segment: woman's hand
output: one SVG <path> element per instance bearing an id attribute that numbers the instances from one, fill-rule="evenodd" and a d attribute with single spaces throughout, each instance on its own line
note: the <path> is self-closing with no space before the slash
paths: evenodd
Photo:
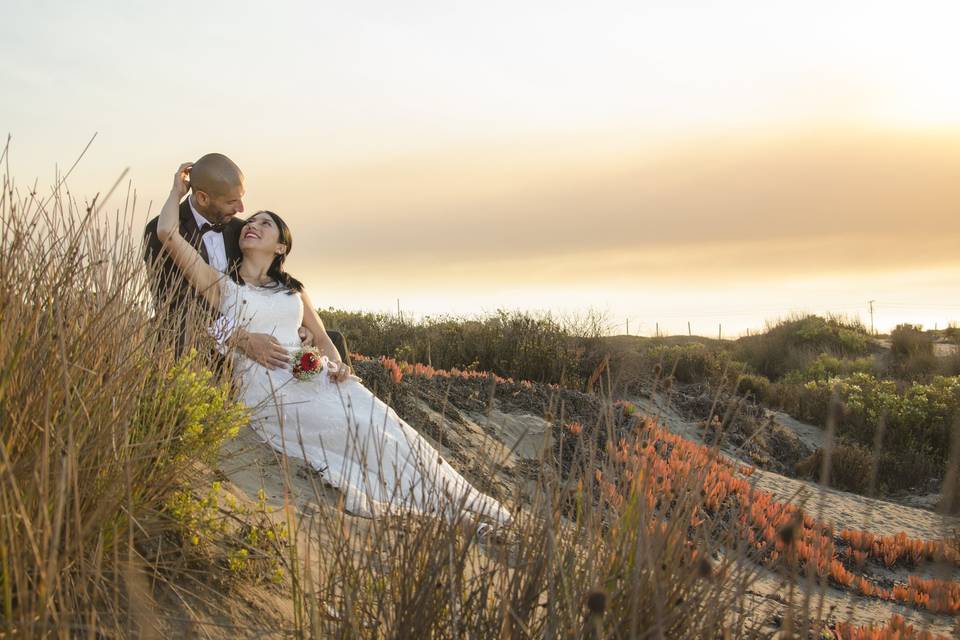
<path id="1" fill-rule="evenodd" d="M 189 174 L 192 168 L 193 164 L 192 162 L 187 162 L 182 164 L 181 164 L 175 176 L 172 190 L 177 196 L 178 201 L 182 199 L 188 192 L 190 188 Z"/>
<path id="2" fill-rule="evenodd" d="M 302 346 L 316 346 L 314 342 L 314 336 L 310 329 L 305 326 L 301 326 L 298 330 L 298 335 L 300 338 Z"/>
<path id="3" fill-rule="evenodd" d="M 351 377 L 352 371 L 350 366 L 341 361 L 337 362 L 329 361 L 328 366 L 328 374 L 331 381 L 338 383 L 342 382 Z"/>
<path id="4" fill-rule="evenodd" d="M 181 164 L 175 175 L 173 186 L 166 202 L 163 206 L 158 220 L 157 233 L 158 238 L 165 244 L 173 237 L 179 234 L 179 208 L 180 202 L 190 189 L 189 174 L 193 165 L 192 161 Z"/>

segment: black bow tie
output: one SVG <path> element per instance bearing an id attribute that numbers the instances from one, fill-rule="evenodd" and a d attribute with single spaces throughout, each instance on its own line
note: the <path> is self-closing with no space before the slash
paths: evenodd
<path id="1" fill-rule="evenodd" d="M 200 228 L 200 233 L 201 237 L 208 232 L 222 233 L 226 225 L 224 224 L 216 224 L 204 223 Z"/>

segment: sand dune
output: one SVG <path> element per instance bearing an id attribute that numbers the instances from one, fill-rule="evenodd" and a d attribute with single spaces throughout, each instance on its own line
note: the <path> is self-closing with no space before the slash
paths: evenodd
<path id="1" fill-rule="evenodd" d="M 413 426 L 436 437 L 427 436 L 440 452 L 472 482 L 495 494 L 507 493 L 518 480 L 519 466 L 535 464 L 547 444 L 552 425 L 534 414 L 504 411 L 495 404 L 488 413 L 462 412 L 463 421 L 446 420 L 423 402 L 416 407 L 425 423 Z M 938 539 L 960 528 L 960 518 L 944 516 L 924 509 L 820 487 L 816 484 L 757 469 L 751 477 L 756 489 L 772 493 L 778 499 L 803 505 L 808 514 L 833 524 L 837 531 L 843 528 L 860 529 L 888 536 L 903 530 L 913 538 Z M 313 513 L 322 505 L 335 508 L 341 495 L 292 457 L 285 460 L 262 442 L 249 428 L 225 446 L 220 465 L 230 491 L 252 497 L 263 487 L 269 504 L 281 509 L 288 500 L 301 515 Z M 764 619 L 774 619 L 790 600 L 802 606 L 807 589 L 813 588 L 807 605 L 816 610 L 820 607 L 829 618 L 862 624 L 886 622 L 892 613 L 899 613 L 918 627 L 949 635 L 955 631 L 953 619 L 841 590 L 809 584 L 791 590 L 786 579 L 760 567 L 749 597 L 754 614 Z M 660 397 L 634 399 L 641 410 L 658 419 L 665 426 L 691 440 L 702 442 L 701 431 Z M 817 428 L 777 414 L 777 421 L 794 431 L 811 446 L 822 445 L 822 435 Z M 955 567 L 932 566 L 911 571 L 947 579 L 960 580 L 960 571 Z M 906 581 L 907 570 L 889 570 L 884 577 Z M 348 517 L 351 526 L 365 526 L 361 518 Z M 437 433 L 448 446 L 436 442 Z"/>

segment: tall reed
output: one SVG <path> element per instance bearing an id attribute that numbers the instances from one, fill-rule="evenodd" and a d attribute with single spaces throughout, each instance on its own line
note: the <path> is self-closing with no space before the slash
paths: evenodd
<path id="1" fill-rule="evenodd" d="M 766 637 L 761 618 L 750 618 L 749 588 L 754 578 L 744 542 L 718 527 L 711 536 L 690 535 L 689 524 L 702 505 L 703 478 L 691 479 L 666 519 L 662 507 L 649 504 L 644 496 L 654 480 L 652 476 L 626 481 L 623 500 L 613 505 L 594 475 L 623 476 L 623 467 L 612 456 L 617 439 L 630 436 L 614 425 L 612 405 L 583 433 L 605 430 L 610 448 L 583 437 L 574 448 L 560 444 L 544 450 L 535 476 L 507 497 L 515 513 L 513 524 L 491 538 L 471 536 L 467 513 L 457 504 L 450 505 L 451 518 L 405 516 L 399 503 L 394 515 L 369 521 L 349 516 L 326 498 L 319 482 L 314 482 L 314 510 L 299 515 L 291 507 L 288 521 L 302 543 L 296 550 L 294 585 L 298 636 L 330 638 L 671 638 Z M 496 475 L 495 459 L 479 475 Z M 557 438 L 573 438 L 557 429 Z"/>
<path id="2" fill-rule="evenodd" d="M 133 227 L 136 195 L 128 189 L 110 216 L 104 198 L 79 206 L 61 179 L 48 191 L 18 187 L 9 173 L 9 142 L 3 153 L 4 171 L 0 210 L 0 526 L 0 629 L 7 636 L 99 637 L 143 634 L 156 627 L 143 563 L 136 546 L 152 514 L 199 453 L 214 451 L 224 425 L 237 422 L 237 411 L 225 391 L 206 382 L 204 356 L 176 362 L 171 334 L 159 329 L 152 313 L 140 243 L 141 232 Z"/>

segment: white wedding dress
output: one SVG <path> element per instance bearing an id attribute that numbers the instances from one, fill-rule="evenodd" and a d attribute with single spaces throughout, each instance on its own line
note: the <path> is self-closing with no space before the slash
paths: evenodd
<path id="1" fill-rule="evenodd" d="M 326 370 L 333 365 L 323 358 L 324 370 L 309 380 L 297 380 L 289 369 L 269 370 L 237 353 L 233 371 L 245 404 L 252 410 L 251 426 L 266 442 L 289 457 L 301 459 L 323 475 L 323 479 L 344 493 L 346 511 L 369 517 L 405 512 L 440 515 L 452 520 L 463 509 L 495 524 L 506 524 L 511 515 L 499 502 L 477 490 L 444 460 L 431 445 L 355 377 L 339 383 L 331 382 Z M 239 285 L 226 277 L 221 280 L 221 313 L 248 331 L 271 334 L 290 352 L 300 347 L 298 330 L 302 323 L 303 306 L 300 294 L 289 294 L 286 290 Z"/>

